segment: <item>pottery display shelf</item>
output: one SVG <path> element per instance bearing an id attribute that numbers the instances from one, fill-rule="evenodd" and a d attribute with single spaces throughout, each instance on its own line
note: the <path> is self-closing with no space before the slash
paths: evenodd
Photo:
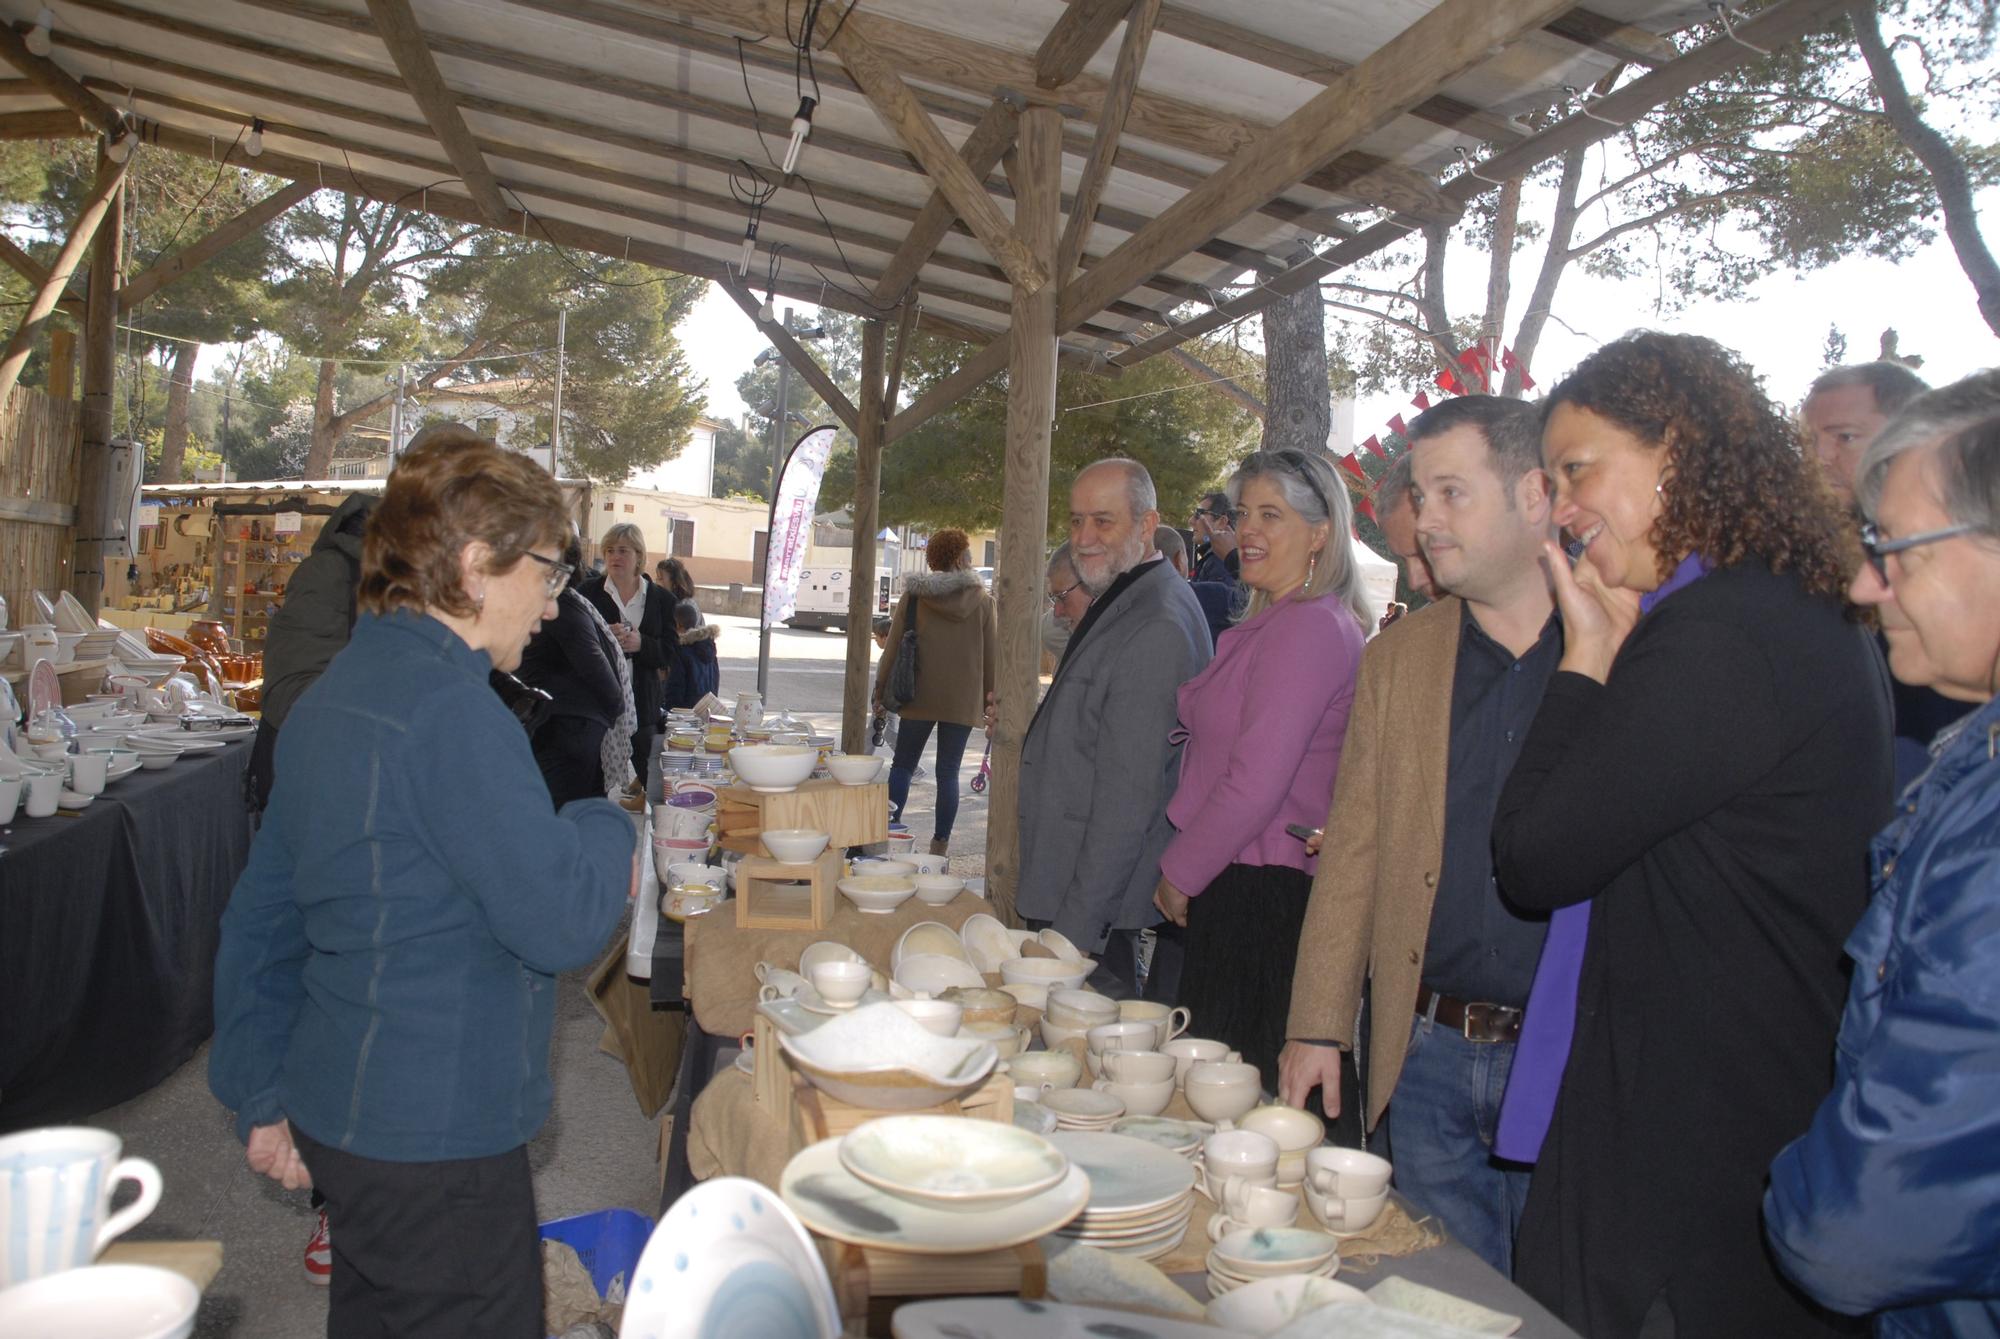
<path id="1" fill-rule="evenodd" d="M 822 929 L 830 922 L 838 903 L 837 883 L 843 876 L 844 861 L 840 845 L 832 844 L 813 861 L 801 863 L 783 862 L 767 855 L 759 841 L 756 854 L 746 855 L 734 869 L 736 920 L 738 928 L 771 930 Z"/>
<path id="2" fill-rule="evenodd" d="M 805 781 L 792 791 L 765 794 L 740 784 L 718 790 L 716 823 L 722 847 L 744 854 L 769 857 L 760 837 L 765 830 L 801 829 L 829 834 L 829 850 L 839 852 L 848 847 L 885 842 L 888 836 L 888 792 L 885 780 L 858 786 L 846 786 L 830 778 Z"/>

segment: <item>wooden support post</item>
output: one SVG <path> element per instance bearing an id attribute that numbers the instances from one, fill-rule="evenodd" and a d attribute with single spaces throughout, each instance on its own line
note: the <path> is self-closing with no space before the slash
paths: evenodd
<path id="1" fill-rule="evenodd" d="M 114 163 L 100 153 L 95 179 L 83 202 L 76 222 L 50 270 L 49 277 L 39 286 L 0 361 L 0 405 L 4 403 L 16 384 L 35 343 L 81 260 L 120 191 L 126 163 Z"/>
<path id="2" fill-rule="evenodd" d="M 1010 343 L 1005 478 L 997 584 L 1000 639 L 995 676 L 999 707 L 994 742 L 988 825 L 987 872 L 989 896 L 1002 922 L 1013 923 L 1021 858 L 1019 843 L 1020 758 L 1023 741 L 1037 703 L 1050 479 L 1050 455 L 1056 379 L 1056 310 L 1058 282 L 1032 292 L 1015 285 Z M 1023 113 L 1015 151 L 1016 232 L 1044 267 L 1053 273 L 1059 226 L 1062 117 L 1054 108 L 1032 107 Z"/>
<path id="3" fill-rule="evenodd" d="M 919 306 L 916 293 L 913 289 L 906 297 L 899 315 L 893 360 L 890 364 L 882 404 L 882 418 L 885 424 L 895 412 Z"/>
<path id="4" fill-rule="evenodd" d="M 79 442 L 79 484 L 77 500 L 77 538 L 74 545 L 70 589 L 93 616 L 100 610 L 104 579 L 101 536 L 110 510 L 107 499 L 115 380 L 118 287 L 124 234 L 123 191 L 113 190 L 102 221 L 97 225 L 86 301 Z M 99 148 L 98 174 L 123 165 L 111 164 Z"/>
<path id="5" fill-rule="evenodd" d="M 841 743 L 844 753 L 867 752 L 870 724 L 872 622 L 875 609 L 881 454 L 886 430 L 883 405 L 886 352 L 885 322 L 874 318 L 863 323 L 860 407 L 855 432 L 857 441 L 854 498 L 852 508 L 852 549 Z"/>
<path id="6" fill-rule="evenodd" d="M 46 381 L 48 394 L 58 399 L 71 399 L 75 396 L 76 332 L 66 328 L 51 329 Z"/>

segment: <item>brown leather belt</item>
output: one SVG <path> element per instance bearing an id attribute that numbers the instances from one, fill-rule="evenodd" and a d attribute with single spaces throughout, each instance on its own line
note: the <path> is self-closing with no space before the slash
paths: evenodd
<path id="1" fill-rule="evenodd" d="M 1513 1043 L 1519 1041 L 1523 1011 L 1518 1008 L 1481 1003 L 1469 1003 L 1433 992 L 1430 988 L 1420 985 L 1416 1003 L 1416 1013 L 1434 1018 L 1436 1022 L 1459 1032 L 1469 1041 Z"/>

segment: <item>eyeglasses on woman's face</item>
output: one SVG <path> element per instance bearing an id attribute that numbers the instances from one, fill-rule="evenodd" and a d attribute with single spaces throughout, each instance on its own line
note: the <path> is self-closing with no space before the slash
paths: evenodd
<path id="1" fill-rule="evenodd" d="M 524 555 L 543 567 L 547 598 L 552 601 L 558 598 L 574 575 L 574 568 L 570 565 L 528 550 Z"/>
<path id="2" fill-rule="evenodd" d="M 1892 585 L 1886 560 L 1889 556 L 1972 532 L 1976 527 L 1963 523 L 1896 539 L 1883 539 L 1875 522 L 1867 522 L 1861 528 L 1861 543 L 1868 561 L 1885 588 Z"/>

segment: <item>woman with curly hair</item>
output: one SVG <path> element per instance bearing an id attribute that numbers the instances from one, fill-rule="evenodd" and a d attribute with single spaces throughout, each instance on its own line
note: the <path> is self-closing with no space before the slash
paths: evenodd
<path id="1" fill-rule="evenodd" d="M 1565 651 L 1501 798 L 1493 836 L 1501 889 L 1522 908 L 1554 912 L 1501 1120 L 1500 1154 L 1537 1162 L 1516 1248 L 1516 1280 L 1580 1332 L 1602 1339 L 1644 1335 L 1793 1336 L 1842 1331 L 1777 1273 L 1761 1240 L 1759 1210 L 1766 1168 L 1826 1094 L 1844 990 L 1841 945 L 1867 905 L 1867 840 L 1889 813 L 1892 779 L 1889 685 L 1870 638 L 1842 603 L 1847 564 L 1840 514 L 1803 454 L 1792 424 L 1736 356 L 1708 339 L 1637 332 L 1593 354 L 1550 394 L 1542 442 L 1562 528 L 1583 547 L 1574 567 L 1553 543 L 1545 554 L 1565 628 Z"/>

